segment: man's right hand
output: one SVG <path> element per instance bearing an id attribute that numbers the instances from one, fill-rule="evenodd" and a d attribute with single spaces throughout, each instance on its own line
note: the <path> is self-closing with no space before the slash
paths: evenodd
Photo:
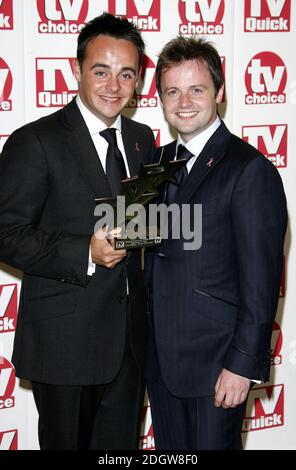
<path id="1" fill-rule="evenodd" d="M 110 234 L 114 236 L 120 234 L 116 228 L 112 232 L 108 232 L 108 228 L 98 230 L 91 238 L 91 253 L 92 261 L 96 264 L 111 269 L 115 267 L 127 254 L 126 250 L 114 250 L 112 243 L 112 239 L 110 239 Z"/>

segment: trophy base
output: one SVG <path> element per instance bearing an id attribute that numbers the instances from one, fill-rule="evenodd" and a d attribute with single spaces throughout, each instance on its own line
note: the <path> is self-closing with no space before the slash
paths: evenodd
<path id="1" fill-rule="evenodd" d="M 161 237 L 151 237 L 153 238 L 140 239 L 142 238 L 136 239 L 127 239 L 129 238 L 122 239 L 118 238 L 114 239 L 114 249 L 117 250 L 123 250 L 138 249 L 148 247 L 152 247 L 161 245 L 162 241 Z"/>

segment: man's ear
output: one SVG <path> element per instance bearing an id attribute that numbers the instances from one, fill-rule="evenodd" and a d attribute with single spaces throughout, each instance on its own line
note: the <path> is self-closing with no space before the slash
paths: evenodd
<path id="1" fill-rule="evenodd" d="M 222 101 L 224 93 L 224 83 L 219 90 L 216 96 L 216 104 L 220 104 Z"/>
<path id="2" fill-rule="evenodd" d="M 77 81 L 80 82 L 81 78 L 81 71 L 79 63 L 77 59 L 76 58 L 73 60 L 72 67 L 74 76 Z"/>

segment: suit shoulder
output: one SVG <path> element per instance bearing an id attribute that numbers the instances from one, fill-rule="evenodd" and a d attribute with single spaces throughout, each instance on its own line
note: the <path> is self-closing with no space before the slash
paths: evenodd
<path id="1" fill-rule="evenodd" d="M 236 162 L 240 169 L 240 175 L 246 175 L 252 173 L 257 175 L 261 174 L 268 178 L 269 174 L 271 178 L 281 179 L 279 172 L 273 163 L 266 158 L 260 151 L 253 146 L 246 142 L 242 139 L 232 134 L 229 144 L 228 149 L 229 154 L 232 155 L 232 162 Z"/>
<path id="2" fill-rule="evenodd" d="M 131 119 L 125 116 L 122 116 L 122 124 L 125 129 L 130 132 L 138 132 L 144 134 L 153 134 L 153 132 L 151 128 L 147 125 Z"/>
<path id="3" fill-rule="evenodd" d="M 228 144 L 228 151 L 234 154 L 235 154 L 236 158 L 238 158 L 246 161 L 250 161 L 254 159 L 255 158 L 261 157 L 265 158 L 263 154 L 262 154 L 254 147 L 242 139 L 237 136 L 233 134 L 232 133 Z"/>
<path id="4" fill-rule="evenodd" d="M 16 137 L 20 135 L 33 134 L 37 135 L 39 134 L 46 133 L 48 134 L 53 127 L 57 127 L 61 114 L 62 109 L 51 114 L 38 119 L 34 121 L 28 123 L 15 130 L 11 135 Z"/>

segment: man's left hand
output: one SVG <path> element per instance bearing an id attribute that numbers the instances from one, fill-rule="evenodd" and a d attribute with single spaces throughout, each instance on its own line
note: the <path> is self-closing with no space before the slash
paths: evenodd
<path id="1" fill-rule="evenodd" d="M 222 369 L 215 386 L 215 399 L 214 404 L 217 408 L 221 406 L 224 408 L 234 408 L 244 402 L 247 396 L 250 386 L 251 381 L 247 378 L 236 374 L 229 371 L 225 369 Z"/>

